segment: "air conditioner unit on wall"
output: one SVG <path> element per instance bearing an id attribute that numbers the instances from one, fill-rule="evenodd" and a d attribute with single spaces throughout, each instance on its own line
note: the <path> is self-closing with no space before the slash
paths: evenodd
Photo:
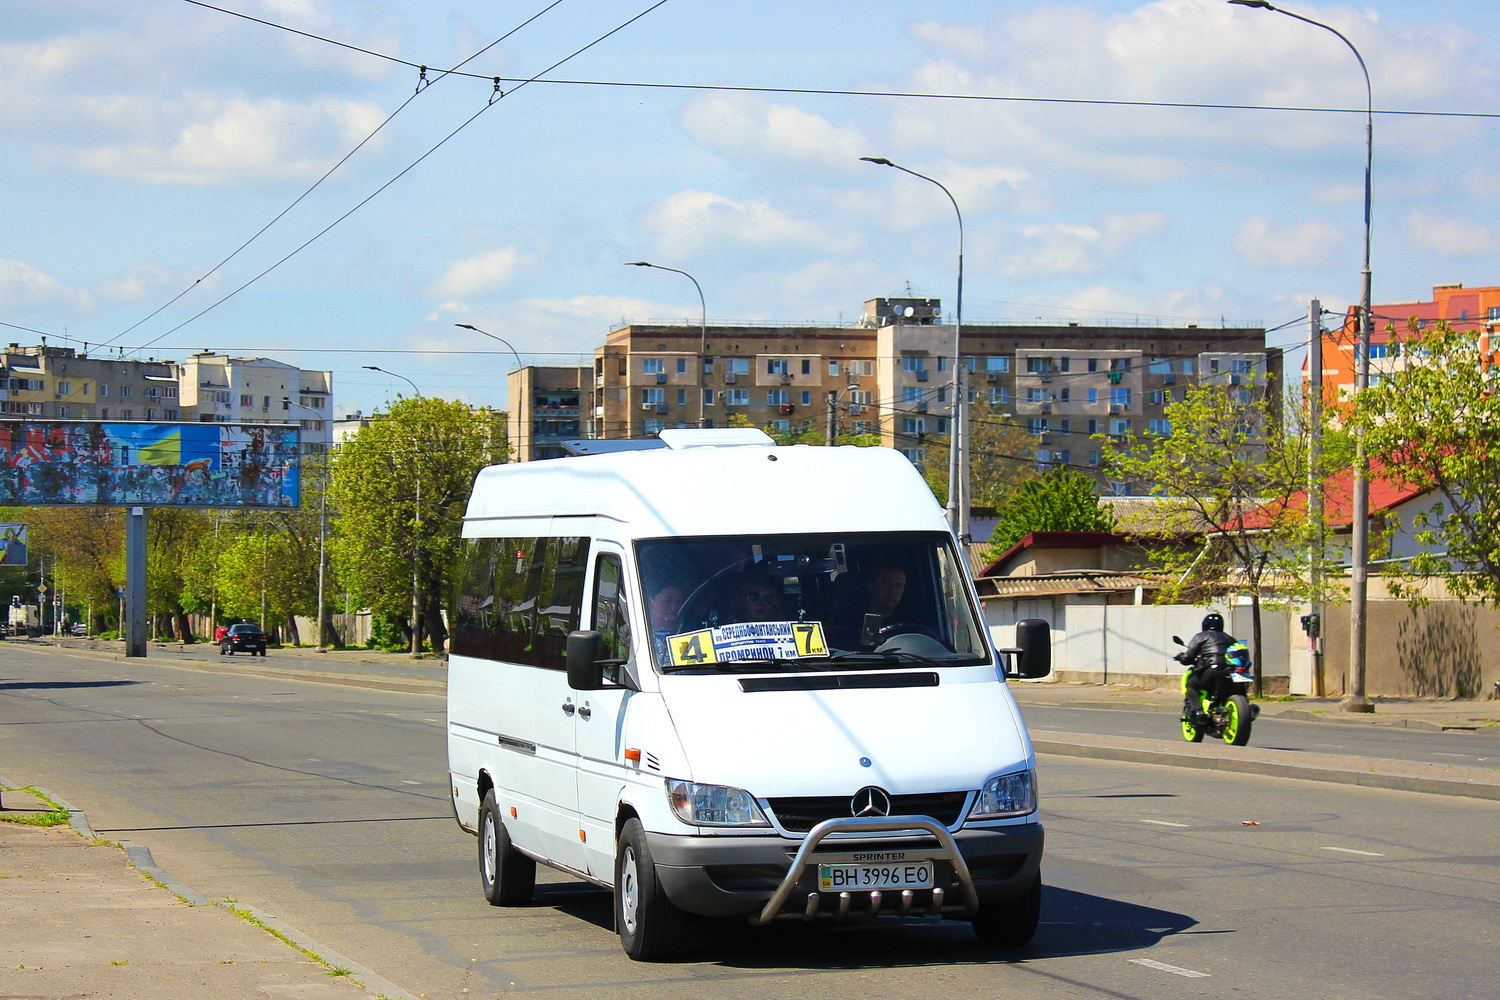
<path id="1" fill-rule="evenodd" d="M 727 384 L 734 384 L 736 381 L 736 374 L 732 372 L 726 372 L 724 375 L 724 382 Z"/>
<path id="2" fill-rule="evenodd" d="M 786 385 L 791 385 L 794 377 L 790 374 L 783 374 L 781 377 L 781 384 Z"/>

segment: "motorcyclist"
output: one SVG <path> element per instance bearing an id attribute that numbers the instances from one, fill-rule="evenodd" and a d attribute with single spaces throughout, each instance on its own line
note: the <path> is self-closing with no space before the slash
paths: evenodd
<path id="1" fill-rule="evenodd" d="M 1229 666 L 1225 653 L 1237 640 L 1223 630 L 1224 622 L 1222 615 L 1211 611 L 1202 619 L 1200 632 L 1191 639 L 1185 649 L 1174 655 L 1176 660 L 1190 667 L 1187 682 L 1183 718 L 1195 726 L 1202 727 L 1210 721 L 1202 708 L 1202 691 L 1210 688 L 1229 672 Z"/>

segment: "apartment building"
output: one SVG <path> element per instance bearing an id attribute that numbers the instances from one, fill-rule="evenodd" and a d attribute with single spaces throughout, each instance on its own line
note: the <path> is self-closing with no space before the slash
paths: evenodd
<path id="1" fill-rule="evenodd" d="M 1378 381 L 1381 375 L 1400 370 L 1407 362 L 1399 345 L 1410 337 L 1412 325 L 1419 331 L 1437 321 L 1445 321 L 1457 329 L 1475 330 L 1494 334 L 1500 331 L 1500 286 L 1466 288 L 1461 284 L 1434 286 L 1431 300 L 1372 305 L 1370 368 L 1372 381 Z M 1359 311 L 1356 305 L 1347 309 L 1342 325 L 1323 333 L 1323 376 L 1326 395 L 1331 399 L 1347 399 L 1353 391 L 1355 382 L 1356 348 L 1359 336 Z M 1492 340 L 1492 348 L 1500 346 Z"/>
<path id="2" fill-rule="evenodd" d="M 836 435 L 870 434 L 922 465 L 930 444 L 945 441 L 951 426 L 955 326 L 943 323 L 941 304 L 937 299 L 878 298 L 867 301 L 857 324 L 838 327 L 628 324 L 610 331 L 589 369 L 526 369 L 550 373 L 548 385 L 579 385 L 582 438 L 648 437 L 668 427 L 725 426 L 737 415 L 772 432 L 836 429 Z M 1266 347 L 1263 328 L 1140 327 L 965 324 L 960 351 L 971 421 L 1020 425 L 1032 436 L 1037 464 L 1098 470 L 1101 462 L 1095 435 L 1169 431 L 1164 409 L 1200 382 L 1219 383 L 1249 399 L 1258 391 L 1280 396 L 1281 351 Z M 537 436 L 540 393 L 514 374 L 511 381 L 512 426 Z M 517 447 L 518 457 L 541 457 Z"/>
<path id="3" fill-rule="evenodd" d="M 553 367 L 529 366 L 510 372 L 507 380 L 510 417 L 506 424 L 512 461 L 528 461 L 559 457 L 565 454 L 562 441 L 584 437 L 582 399 L 585 386 L 588 382 L 590 369 L 586 367 Z"/>
<path id="4" fill-rule="evenodd" d="M 310 371 L 264 357 L 235 358 L 210 352 L 201 352 L 174 366 L 174 378 L 180 384 L 182 419 L 204 422 L 295 423 L 301 426 L 301 449 L 303 454 L 322 454 L 329 451 L 333 442 L 332 379 L 329 371 Z"/>
<path id="5" fill-rule="evenodd" d="M 23 346 L 9 343 L 0 362 L 0 416 L 120 421 L 174 421 L 182 419 L 177 377 L 171 361 L 121 359 L 96 356 L 69 347 Z"/>

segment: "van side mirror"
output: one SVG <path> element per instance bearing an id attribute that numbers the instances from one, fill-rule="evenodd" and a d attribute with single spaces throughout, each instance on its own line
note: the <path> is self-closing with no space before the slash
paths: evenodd
<path id="1" fill-rule="evenodd" d="M 603 689 L 603 664 L 600 658 L 603 646 L 602 635 L 597 630 L 569 632 L 566 644 L 566 670 L 569 686 L 575 690 L 584 691 Z"/>
<path id="2" fill-rule="evenodd" d="M 1005 676 L 1026 679 L 1034 679 L 1048 676 L 1051 671 L 1051 649 L 1050 626 L 1044 619 L 1025 619 L 1017 622 L 1015 629 L 1015 647 L 1001 650 L 1010 656 L 1010 661 L 1015 667 L 1014 671 L 1007 671 Z"/>

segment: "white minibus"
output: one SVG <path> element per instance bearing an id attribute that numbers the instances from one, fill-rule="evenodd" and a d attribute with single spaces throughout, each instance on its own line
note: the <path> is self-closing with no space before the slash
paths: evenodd
<path id="1" fill-rule="evenodd" d="M 618 934 L 629 957 L 648 961 L 672 954 L 691 915 L 745 918 L 750 924 L 891 916 L 967 919 L 984 943 L 1017 947 L 1034 935 L 1040 907 L 1043 830 L 1037 810 L 1034 752 L 1005 678 L 1047 675 L 1051 643 L 1045 621 L 1018 622 L 1016 649 L 994 649 L 953 533 L 924 481 L 901 453 L 882 448 L 778 446 L 757 429 L 671 429 L 629 451 L 592 441 L 603 453 L 487 468 L 479 473 L 465 514 L 463 564 L 451 614 L 448 698 L 448 750 L 452 801 L 459 826 L 478 837 L 480 883 L 490 904 L 517 907 L 533 900 L 538 862 L 613 891 Z"/>

